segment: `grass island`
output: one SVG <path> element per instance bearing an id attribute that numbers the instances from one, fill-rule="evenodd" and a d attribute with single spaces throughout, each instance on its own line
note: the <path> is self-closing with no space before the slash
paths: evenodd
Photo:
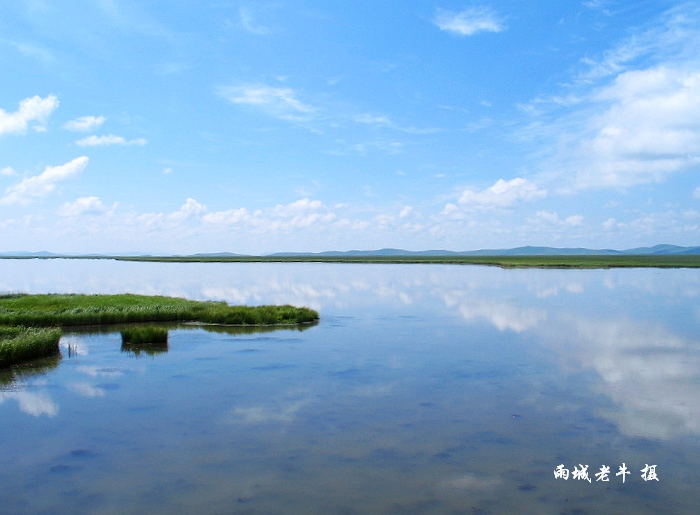
<path id="1" fill-rule="evenodd" d="M 224 302 L 196 301 L 179 298 L 128 294 L 112 295 L 46 294 L 37 295 L 22 294 L 12 294 L 0 296 L 0 368 L 24 361 L 47 356 L 57 352 L 63 328 L 73 326 L 101 326 L 111 324 L 159 322 L 183 322 L 218 325 L 245 326 L 285 326 L 316 323 L 319 318 L 318 313 L 310 308 L 286 305 L 278 306 L 231 306 Z"/>

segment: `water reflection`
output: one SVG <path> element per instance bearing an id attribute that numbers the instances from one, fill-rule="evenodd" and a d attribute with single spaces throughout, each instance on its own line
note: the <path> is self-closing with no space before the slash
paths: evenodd
<path id="1" fill-rule="evenodd" d="M 61 362 L 62 356 L 60 354 L 29 362 L 21 366 L 15 366 L 0 368 L 0 391 L 11 391 L 17 383 L 25 382 L 31 379 L 39 377 L 57 368 Z"/>
<path id="2" fill-rule="evenodd" d="M 654 438 L 670 439 L 685 434 L 700 434 L 700 341 L 678 336 L 662 324 L 653 324 L 638 320 L 583 319 L 562 315 L 559 322 L 559 334 L 548 336 L 557 338 L 568 337 L 569 345 L 558 349 L 567 359 L 579 361 L 581 367 L 595 370 L 603 382 L 604 391 L 618 408 L 611 413 L 604 414 L 625 434 Z"/>
<path id="3" fill-rule="evenodd" d="M 0 274 L 0 288 L 18 291 L 135 292 L 255 304 L 288 303 L 319 308 L 322 322 L 313 328 L 240 328 L 170 324 L 168 350 L 154 359 L 130 360 L 121 351 L 115 327 L 100 335 L 74 332 L 62 340 L 63 363 L 41 378 L 14 380 L 0 403 L 16 403 L 26 415 L 2 412 L 13 439 L 32 423 L 46 422 L 42 438 L 31 440 L 45 455 L 24 466 L 26 479 L 2 476 L 10 491 L 29 488 L 55 467 L 47 492 L 56 505 L 69 490 L 94 512 L 141 511 L 282 513 L 291 506 L 298 513 L 615 513 L 615 506 L 631 513 L 696 513 L 700 424 L 700 274 L 690 270 L 509 270 L 462 266 L 154 264 L 104 262 L 45 266 L 37 261 L 39 269 Z M 639 471 L 646 463 L 659 463 L 661 483 L 649 487 L 638 476 L 625 485 L 554 482 L 551 470 L 562 462 L 570 468 L 583 461 L 592 467 L 625 463 Z M 68 458 L 75 449 L 89 449 L 95 466 Z M 7 447 L 0 451 L 0 467 L 19 461 Z M 63 431 L 61 423 L 80 433 L 80 438 Z"/>
<path id="4" fill-rule="evenodd" d="M 47 392 L 41 388 L 46 384 L 41 378 L 58 367 L 62 357 L 58 355 L 31 362 L 22 366 L 14 366 L 0 369 L 0 404 L 11 400 L 17 402 L 20 411 L 28 415 L 35 417 L 45 416 L 54 417 L 59 413 L 59 407 L 52 399 Z"/>
<path id="5" fill-rule="evenodd" d="M 132 355 L 139 358 L 142 354 L 153 357 L 158 355 L 167 353 L 169 349 L 167 342 L 165 343 L 130 344 L 122 342 L 121 347 L 121 352 Z"/>

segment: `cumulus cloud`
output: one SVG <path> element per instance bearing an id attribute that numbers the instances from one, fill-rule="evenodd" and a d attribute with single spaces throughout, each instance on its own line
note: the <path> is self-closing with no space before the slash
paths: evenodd
<path id="1" fill-rule="evenodd" d="M 70 121 L 66 122 L 63 127 L 68 130 L 72 131 L 83 132 L 87 132 L 95 129 L 101 126 L 106 119 L 102 116 L 94 117 L 96 116 L 83 116 Z"/>
<path id="2" fill-rule="evenodd" d="M 279 88 L 262 85 L 254 86 L 224 87 L 218 88 L 218 95 L 235 104 L 252 106 L 260 109 L 268 114 L 284 120 L 299 121 L 310 119 L 317 109 L 298 100 L 295 91 L 290 88 Z"/>
<path id="3" fill-rule="evenodd" d="M 173 213 L 169 215 L 170 219 L 175 220 L 184 220 L 193 216 L 199 215 L 205 213 L 207 209 L 205 205 L 201 204 L 194 199 L 188 198 L 178 211 Z"/>
<path id="4" fill-rule="evenodd" d="M 499 16 L 490 9 L 485 7 L 472 7 L 459 12 L 455 12 L 447 10 L 439 9 L 432 22 L 442 30 L 461 36 L 469 36 L 481 32 L 492 32 L 496 33 L 504 30 L 505 26 Z"/>
<path id="5" fill-rule="evenodd" d="M 81 156 L 63 165 L 46 167 L 43 173 L 38 175 L 26 178 L 16 184 L 9 186 L 6 190 L 6 194 L 0 201 L 0 205 L 5 205 L 26 204 L 34 200 L 45 197 L 55 191 L 59 182 L 65 180 L 78 174 L 87 166 L 89 159 L 85 156 Z"/>
<path id="6" fill-rule="evenodd" d="M 59 105 L 58 97 L 50 95 L 45 98 L 36 96 L 20 101 L 18 110 L 9 114 L 0 108 L 0 135 L 7 133 L 22 133 L 26 131 L 31 122 L 34 122 L 33 129 L 37 131 L 43 131 L 50 115 Z"/>
<path id="7" fill-rule="evenodd" d="M 233 209 L 209 213 L 202 217 L 202 221 L 207 224 L 218 225 L 235 225 L 249 220 L 252 217 L 246 208 L 240 208 L 238 209 Z"/>
<path id="8" fill-rule="evenodd" d="M 479 192 L 468 189 L 464 190 L 459 199 L 458 203 L 463 206 L 471 206 L 485 208 L 505 208 L 510 207 L 522 201 L 533 201 L 546 197 L 547 191 L 539 188 L 534 184 L 526 179 L 520 178 L 516 178 L 509 181 L 499 179 L 494 185 L 487 189 Z"/>
<path id="9" fill-rule="evenodd" d="M 100 214 L 106 211 L 106 208 L 98 197 L 94 196 L 90 196 L 88 197 L 83 197 L 79 198 L 73 202 L 64 203 L 59 210 L 59 215 L 67 217 L 71 217 L 75 216 Z"/>
<path id="10" fill-rule="evenodd" d="M 238 226 L 244 226 L 260 233 L 268 232 L 287 231 L 292 229 L 305 228 L 320 224 L 327 224 L 334 221 L 336 217 L 321 201 L 304 198 L 285 205 L 279 204 L 271 208 L 256 211 L 251 213 L 245 208 L 232 209 L 207 213 L 202 218 L 202 222 L 211 227 L 219 225 Z"/>
<path id="11" fill-rule="evenodd" d="M 98 136 L 92 135 L 75 142 L 77 145 L 82 147 L 89 146 L 123 145 L 135 145 L 142 146 L 146 144 L 148 140 L 141 138 L 131 140 L 127 140 L 123 137 L 114 135 L 106 135 Z"/>
<path id="12" fill-rule="evenodd" d="M 0 169 L 0 176 L 12 176 L 17 175 L 17 173 L 13 168 L 9 167 L 5 167 L 5 168 Z"/>
<path id="13" fill-rule="evenodd" d="M 700 10 L 690 4 L 684 4 L 665 13 L 657 25 L 633 35 L 594 59 L 585 59 L 586 71 L 574 76 L 565 95 L 538 98 L 522 109 L 532 116 L 533 121 L 522 134 L 524 140 L 538 140 L 539 148 L 552 148 L 552 153 L 541 164 L 549 177 L 559 177 L 562 181 L 561 191 L 571 192 L 584 189 L 627 188 L 638 185 L 665 181 L 671 175 L 698 169 L 700 165 L 700 61 L 697 56 L 700 45 Z"/>
<path id="14" fill-rule="evenodd" d="M 591 164 L 578 168 L 576 182 L 578 187 L 626 187 L 641 183 L 660 182 L 673 173 L 688 170 L 700 164 L 700 72 L 692 73 L 684 70 L 659 67 L 650 69 L 625 72 L 618 75 L 613 83 L 599 92 L 594 101 L 608 103 L 607 110 L 592 120 L 593 135 L 581 142 L 578 154 L 583 162 Z"/>

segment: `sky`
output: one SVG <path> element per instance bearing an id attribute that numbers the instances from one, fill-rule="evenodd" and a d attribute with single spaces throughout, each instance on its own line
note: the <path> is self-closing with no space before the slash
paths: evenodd
<path id="1" fill-rule="evenodd" d="M 536 245 L 620 249 L 659 244 L 700 245 L 700 4 L 667 0 L 495 0 L 479 2 L 444 0 L 273 0 L 269 1 L 181 0 L 15 0 L 0 5 L 0 251 L 180 254 L 226 252 L 249 254 L 382 248 L 468 250 Z"/>

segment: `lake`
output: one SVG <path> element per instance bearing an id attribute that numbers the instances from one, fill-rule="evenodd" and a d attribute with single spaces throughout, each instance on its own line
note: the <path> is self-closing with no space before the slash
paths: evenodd
<path id="1" fill-rule="evenodd" d="M 319 310 L 321 322 L 310 328 L 255 332 L 177 326 L 170 329 L 168 348 L 151 354 L 122 351 L 120 333 L 67 333 L 61 340 L 61 357 L 0 373 L 0 514 L 121 514 L 125 513 L 474 514 L 530 513 L 535 514 L 698 514 L 700 503 L 700 272 L 680 269 L 548 270 L 449 265 L 210 263 L 154 263 L 59 260 L 0 260 L 0 292 L 139 293 L 254 305 L 288 303 Z"/>

